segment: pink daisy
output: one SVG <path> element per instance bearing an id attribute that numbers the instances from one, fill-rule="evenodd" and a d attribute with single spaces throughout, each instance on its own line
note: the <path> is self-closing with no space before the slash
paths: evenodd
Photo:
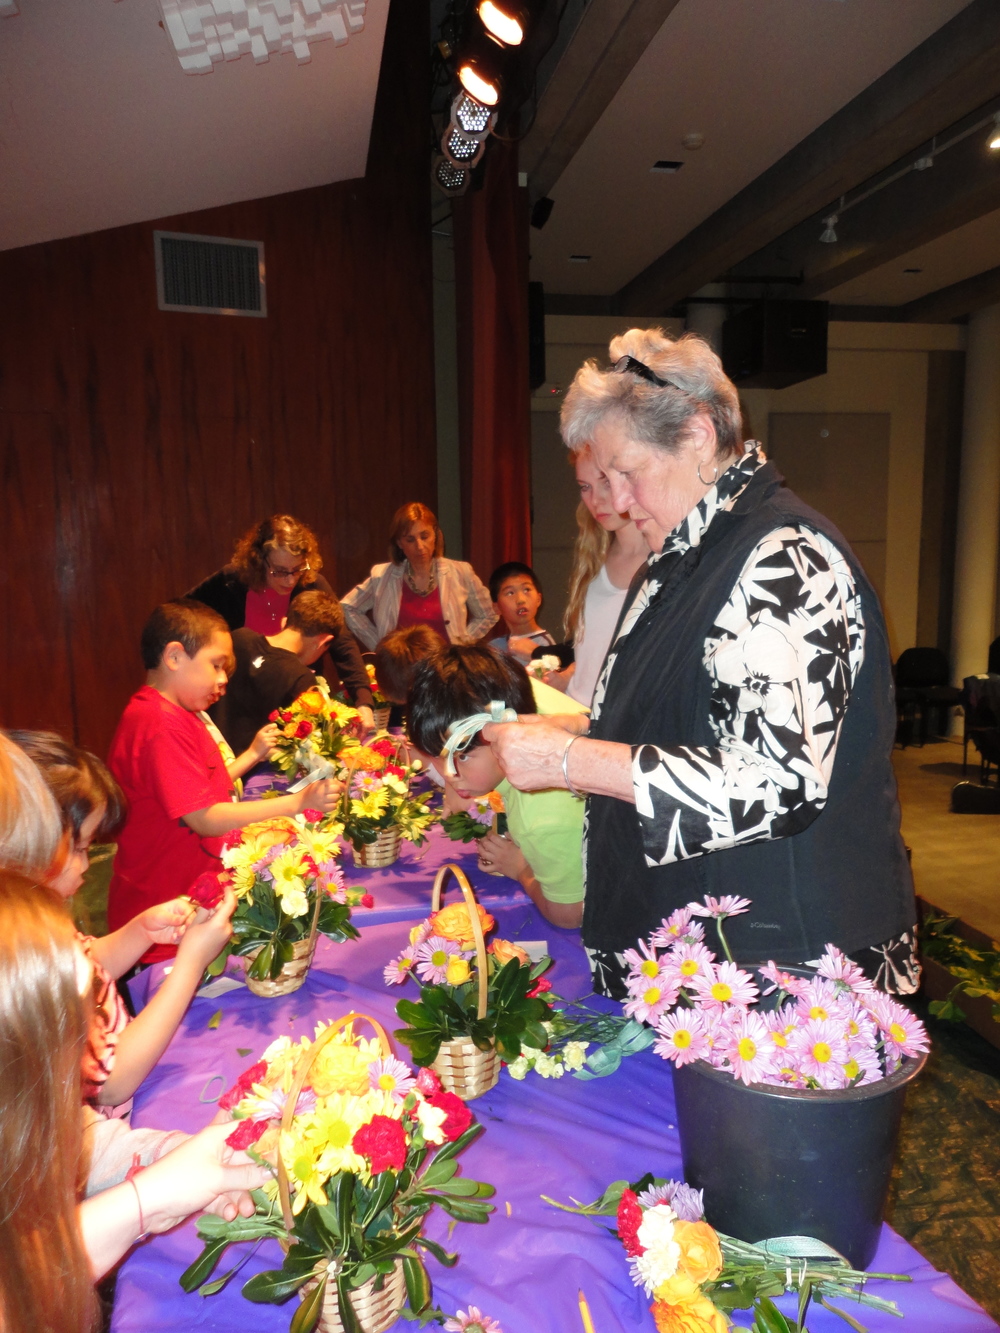
<path id="1" fill-rule="evenodd" d="M 788 1049 L 789 1038 L 801 1023 L 801 1017 L 793 1004 L 787 1004 L 776 1010 L 765 1012 L 763 1018 L 771 1034 L 772 1043 L 779 1056 Z"/>
<path id="2" fill-rule="evenodd" d="M 708 1057 L 710 1050 L 704 1015 L 699 1010 L 686 1009 L 661 1017 L 655 1028 L 659 1035 L 652 1048 L 656 1053 L 680 1066 Z"/>
<path id="3" fill-rule="evenodd" d="M 823 978 L 815 977 L 807 982 L 796 997 L 796 1003 L 800 1014 L 805 1018 L 820 1021 L 844 1016 L 848 1010 L 844 1002 L 845 996 L 832 982 Z"/>
<path id="4" fill-rule="evenodd" d="M 824 953 L 817 967 L 817 974 L 833 981 L 839 988 L 855 991 L 872 992 L 875 988 L 873 983 L 865 974 L 861 968 L 832 944 L 828 944 Z"/>
<path id="5" fill-rule="evenodd" d="M 751 900 L 732 895 L 725 895 L 717 899 L 709 895 L 704 896 L 704 906 L 692 903 L 688 905 L 693 914 L 702 917 L 713 917 L 719 919 L 734 915 L 745 913 L 751 905 Z"/>
<path id="6" fill-rule="evenodd" d="M 843 1067 L 848 1084 L 862 1085 L 881 1081 L 883 1074 L 877 1051 L 874 1047 L 848 1043 L 849 1058 Z"/>
<path id="7" fill-rule="evenodd" d="M 370 1087 L 374 1090 L 389 1093 L 394 1101 L 402 1102 L 408 1093 L 416 1084 L 416 1079 L 407 1065 L 392 1055 L 372 1062 L 368 1067 Z"/>
<path id="8" fill-rule="evenodd" d="M 404 951 L 384 968 L 384 980 L 389 985 L 402 984 L 412 975 L 415 959 L 413 948 Z"/>
<path id="9" fill-rule="evenodd" d="M 662 973 L 653 978 L 642 978 L 643 984 L 628 988 L 632 997 L 624 1003 L 623 1010 L 625 1015 L 639 1022 L 655 1024 L 662 1014 L 676 1002 L 679 992 L 678 982 Z"/>
<path id="10" fill-rule="evenodd" d="M 749 1006 L 759 997 L 759 990 L 750 974 L 739 969 L 734 963 L 725 962 L 720 964 L 706 964 L 701 975 L 694 977 L 693 984 L 700 1002 L 705 1008 L 730 1004 Z"/>
<path id="11" fill-rule="evenodd" d="M 639 940 L 639 947 L 640 951 L 633 949 L 626 949 L 622 956 L 629 966 L 631 976 L 638 976 L 652 979 L 658 975 L 661 965 L 656 951 L 645 941 Z"/>
<path id="12" fill-rule="evenodd" d="M 771 1032 L 761 1015 L 744 1010 L 730 1029 L 725 1040 L 724 1051 L 734 1075 L 746 1084 L 763 1081 L 775 1072 L 774 1049 Z"/>
<path id="13" fill-rule="evenodd" d="M 696 942 L 704 938 L 704 928 L 700 922 L 692 922 L 692 913 L 690 907 L 675 910 L 669 917 L 662 920 L 661 925 L 651 934 L 649 943 L 656 947 L 666 948 L 679 942 Z"/>
<path id="14" fill-rule="evenodd" d="M 761 994 L 768 995 L 778 990 L 793 996 L 801 994 L 807 984 L 806 979 L 797 977 L 783 971 L 772 960 L 758 969 L 761 976 L 774 984 L 763 990 Z"/>
<path id="15" fill-rule="evenodd" d="M 467 1311 L 458 1310 L 455 1316 L 446 1320 L 443 1326 L 444 1333 L 503 1333 L 499 1322 L 483 1314 L 477 1307 L 470 1305 Z"/>
<path id="16" fill-rule="evenodd" d="M 707 968 L 711 967 L 715 956 L 704 944 L 697 942 L 690 943 L 684 942 L 674 946 L 662 961 L 665 969 L 677 975 L 682 986 L 693 986 L 695 977 L 706 975 Z"/>
<path id="17" fill-rule="evenodd" d="M 823 1088 L 835 1088 L 843 1086 L 845 1081 L 843 1067 L 849 1059 L 844 1024 L 833 1020 L 822 1020 L 810 1019 L 789 1035 L 789 1050 L 795 1058 L 794 1063 L 799 1072 L 808 1078 L 813 1079 Z"/>
<path id="18" fill-rule="evenodd" d="M 443 984 L 446 980 L 448 962 L 451 957 L 462 952 L 454 941 L 441 936 L 431 935 L 416 949 L 416 971 L 421 980 L 435 984 Z"/>
<path id="19" fill-rule="evenodd" d="M 891 1055 L 895 1066 L 902 1056 L 913 1056 L 929 1050 L 929 1039 L 925 1028 L 921 1021 L 905 1007 L 887 996 L 881 996 L 869 1009 L 883 1036 L 887 1056 Z"/>

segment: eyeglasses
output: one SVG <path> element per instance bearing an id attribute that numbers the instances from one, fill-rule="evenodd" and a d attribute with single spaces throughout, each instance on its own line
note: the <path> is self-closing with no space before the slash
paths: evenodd
<path id="1" fill-rule="evenodd" d="M 303 574 L 310 571 L 310 565 L 308 561 L 302 565 L 294 569 L 288 569 L 273 566 L 269 561 L 265 561 L 268 570 L 275 578 L 282 579 L 290 578 L 297 579 Z"/>
<path id="2" fill-rule="evenodd" d="M 625 355 L 612 365 L 613 371 L 620 373 L 632 373 L 659 387 L 670 387 L 684 393 L 688 392 L 674 382 L 660 377 L 646 365 L 630 355 Z"/>

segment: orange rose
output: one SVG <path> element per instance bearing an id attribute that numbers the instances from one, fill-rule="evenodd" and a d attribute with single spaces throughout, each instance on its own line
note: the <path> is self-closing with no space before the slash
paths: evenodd
<path id="1" fill-rule="evenodd" d="M 295 738 L 297 729 L 297 724 L 293 722 L 284 726 L 281 734 L 286 738 L 290 739 Z"/>
<path id="2" fill-rule="evenodd" d="M 673 1238 L 680 1246 L 679 1270 L 697 1284 L 716 1279 L 723 1268 L 723 1260 L 717 1236 L 713 1228 L 705 1222 L 677 1221 L 674 1226 Z"/>
<path id="3" fill-rule="evenodd" d="M 701 1291 L 698 1285 L 685 1274 L 679 1272 L 655 1289 L 655 1302 L 651 1308 L 659 1333 L 727 1333 L 728 1325 L 725 1317 Z"/>
<path id="4" fill-rule="evenodd" d="M 513 958 L 517 958 L 522 965 L 530 963 L 529 955 L 519 946 L 512 942 L 500 939 L 495 939 L 490 946 L 491 950 L 499 966 L 503 966 Z"/>
<path id="5" fill-rule="evenodd" d="M 503 798 L 498 791 L 495 790 L 488 793 L 486 798 L 491 809 L 497 813 L 504 813 L 505 808 Z"/>
<path id="6" fill-rule="evenodd" d="M 451 904 L 432 916 L 432 933 L 458 943 L 462 948 L 469 949 L 474 946 L 475 940 L 468 909 L 464 902 Z M 476 904 L 480 925 L 484 936 L 495 927 L 494 919 L 480 906 Z"/>
<path id="7" fill-rule="evenodd" d="M 293 706 L 308 714 L 320 715 L 324 712 L 325 702 L 322 693 L 316 689 L 311 689 L 306 691 L 295 700 Z"/>

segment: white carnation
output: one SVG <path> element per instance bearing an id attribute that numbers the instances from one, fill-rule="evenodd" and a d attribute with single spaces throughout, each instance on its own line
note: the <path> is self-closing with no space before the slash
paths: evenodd
<path id="1" fill-rule="evenodd" d="M 583 1068 L 585 1064 L 587 1047 L 589 1043 L 572 1041 L 567 1043 L 563 1051 L 563 1058 L 566 1069 L 575 1070 Z"/>

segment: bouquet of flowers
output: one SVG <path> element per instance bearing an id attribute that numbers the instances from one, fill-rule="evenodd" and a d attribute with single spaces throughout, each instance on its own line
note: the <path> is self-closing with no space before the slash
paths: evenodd
<path id="1" fill-rule="evenodd" d="M 336 825 L 317 811 L 307 810 L 298 816 L 257 822 L 229 835 L 221 857 L 237 897 L 232 940 L 211 970 L 221 971 L 229 953 L 252 957 L 247 970 L 248 980 L 274 980 L 317 931 L 337 943 L 360 937 L 351 922 L 351 908 L 360 905 L 371 908 L 374 899 L 360 889 L 347 888 L 336 860 L 341 850 Z"/>
<path id="2" fill-rule="evenodd" d="M 898 1069 L 904 1056 L 913 1056 L 930 1049 L 925 1027 L 909 1010 L 875 987 L 862 970 L 833 945 L 828 945 L 813 977 L 796 976 L 770 962 L 757 969 L 757 978 L 734 963 L 723 933 L 722 921 L 749 909 L 749 900 L 728 895 L 718 900 L 709 896 L 674 912 L 638 949 L 624 951 L 631 970 L 626 980 L 629 998 L 624 1003 L 625 1014 L 656 1029 L 655 1052 L 679 1066 L 701 1059 L 747 1084 L 764 1083 L 808 1089 L 841 1089 L 878 1081 Z M 695 918 L 714 918 L 726 959 L 720 962 L 704 941 L 704 927 Z M 752 1009 L 762 994 L 773 998 L 762 1013 Z"/>
<path id="3" fill-rule="evenodd" d="M 420 760 L 411 763 L 402 758 L 402 747 L 399 741 L 387 736 L 353 749 L 345 756 L 344 793 L 334 817 L 357 852 L 376 841 L 380 834 L 390 829 L 397 829 L 400 837 L 417 845 L 425 841 L 427 830 L 436 818 L 423 796 L 411 794 L 410 785 L 421 769 Z"/>
<path id="4" fill-rule="evenodd" d="M 495 816 L 504 814 L 503 799 L 499 792 L 493 791 L 473 800 L 465 811 L 461 811 L 442 817 L 441 827 L 450 839 L 464 842 L 477 841 L 491 831 Z"/>
<path id="5" fill-rule="evenodd" d="M 326 680 L 321 676 L 317 676 L 315 685 L 301 694 L 288 708 L 276 710 L 270 714 L 270 721 L 278 724 L 280 732 L 273 751 L 276 762 L 281 771 L 293 778 L 300 773 L 315 773 L 317 777 L 335 775 L 341 766 L 345 752 L 360 746 L 361 724 L 357 710 L 331 696 Z"/>
<path id="6" fill-rule="evenodd" d="M 345 1333 L 359 1333 L 358 1302 L 386 1295 L 391 1323 L 406 1299 L 414 1314 L 428 1309 L 431 1287 L 420 1250 L 451 1267 L 458 1257 L 420 1234 L 424 1219 L 436 1204 L 456 1220 L 483 1223 L 494 1207 L 484 1201 L 495 1193 L 492 1185 L 459 1177 L 456 1158 L 482 1131 L 463 1102 L 445 1090 L 430 1071 L 414 1072 L 391 1054 L 384 1033 L 369 1041 L 355 1033 L 353 1022 L 363 1016 L 351 1014 L 335 1023 L 317 1025 L 314 1041 L 279 1036 L 218 1103 L 238 1122 L 226 1142 L 267 1163 L 277 1162 L 276 1178 L 255 1194 L 256 1214 L 229 1222 L 209 1214 L 198 1219 L 205 1250 L 180 1278 L 183 1289 L 208 1295 L 220 1290 L 239 1268 L 206 1283 L 229 1243 L 274 1237 L 286 1248 L 282 1268 L 257 1274 L 242 1286 L 243 1296 L 254 1302 L 280 1303 L 298 1291 L 303 1301 L 293 1323 L 296 1333 L 308 1333 L 335 1299 Z"/>
<path id="7" fill-rule="evenodd" d="M 542 1195 L 553 1207 L 587 1216 L 616 1216 L 618 1236 L 628 1256 L 632 1281 L 655 1299 L 651 1308 L 659 1333 L 727 1333 L 732 1310 L 752 1309 L 755 1317 L 753 1328 L 764 1333 L 802 1333 L 807 1308 L 812 1301 L 844 1319 L 854 1329 L 864 1333 L 864 1327 L 849 1314 L 830 1303 L 831 1296 L 901 1316 L 895 1303 L 869 1294 L 864 1287 L 868 1280 L 910 1281 L 909 1276 L 853 1270 L 839 1254 L 821 1242 L 798 1236 L 751 1245 L 717 1232 L 704 1220 L 702 1194 L 683 1183 L 646 1174 L 638 1182 L 616 1181 L 594 1203 L 565 1205 Z M 775 1306 L 772 1299 L 786 1291 L 799 1292 L 797 1319 L 793 1324 Z"/>
<path id="8" fill-rule="evenodd" d="M 527 663 L 525 668 L 529 676 L 541 681 L 550 673 L 561 669 L 562 664 L 559 657 L 553 654 L 546 654 L 537 658 L 533 658 Z"/>

